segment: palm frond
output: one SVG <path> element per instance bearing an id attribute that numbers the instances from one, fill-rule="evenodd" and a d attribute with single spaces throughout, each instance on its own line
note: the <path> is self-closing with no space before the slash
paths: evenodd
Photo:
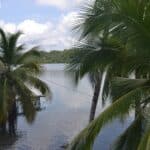
<path id="1" fill-rule="evenodd" d="M 0 122 L 6 120 L 7 118 L 7 93 L 8 95 L 7 90 L 7 79 L 1 79 L 0 82 L 0 90 L 1 88 L 0 93 L 1 96 L 0 97 Z"/>
<path id="2" fill-rule="evenodd" d="M 93 40 L 84 44 L 80 45 L 76 52 L 72 58 L 69 66 L 69 70 L 72 70 L 76 72 L 76 77 L 78 78 L 82 78 L 86 73 L 95 71 L 96 70 L 103 70 L 109 65 L 110 65 L 114 64 L 115 68 L 112 69 L 113 71 L 118 69 L 122 66 L 117 65 L 119 60 L 122 60 L 122 48 L 119 43 L 117 45 L 114 39 L 113 41 L 111 38 L 107 39 L 101 39 L 103 38 L 99 39 L 95 42 Z"/>
<path id="3" fill-rule="evenodd" d="M 0 27 L 0 32 L 1 38 L 0 43 L 1 51 L 4 52 L 4 50 L 8 48 L 8 42 L 7 37 L 3 29 L 1 28 Z"/>
<path id="4" fill-rule="evenodd" d="M 37 90 L 38 88 L 40 92 L 45 95 L 46 93 L 47 95 L 50 91 L 49 92 L 49 88 L 46 84 L 46 83 L 41 80 L 40 80 L 38 76 L 35 76 L 38 74 L 39 76 L 39 70 L 40 72 L 39 66 L 36 65 L 38 64 L 34 64 L 32 65 L 28 64 L 26 65 L 26 64 L 24 65 L 19 67 L 15 70 L 12 73 L 12 75 L 17 77 L 21 80 L 26 84 L 27 83 L 34 86 Z"/>
<path id="5" fill-rule="evenodd" d="M 19 38 L 22 33 L 19 31 L 14 34 L 10 34 L 8 37 L 8 48 L 6 49 L 5 56 L 8 63 L 9 61 L 9 64 L 15 63 L 14 62 L 13 58 L 14 60 L 15 58 L 15 56 L 17 44 Z"/>
<path id="6" fill-rule="evenodd" d="M 88 36 L 98 35 L 112 24 L 112 18 L 119 18 L 120 16 L 113 17 L 112 15 L 118 15 L 116 14 L 112 14 L 112 9 L 113 6 L 111 1 L 109 0 L 102 0 L 100 1 L 95 1 L 95 3 L 87 3 L 81 10 L 77 21 L 80 22 L 76 25 L 75 29 L 81 31 L 81 38 L 86 38 Z"/>
<path id="7" fill-rule="evenodd" d="M 18 68 L 13 71 L 16 73 L 20 73 L 18 72 L 23 71 L 29 74 L 36 75 L 37 75 L 41 74 L 43 70 L 42 71 L 42 67 L 38 64 L 34 62 L 28 62 L 30 63 L 26 63 L 22 65 L 21 65 L 18 67 L 16 67 Z"/>
<path id="8" fill-rule="evenodd" d="M 27 79 L 28 77 L 27 82 L 32 85 L 37 89 L 39 89 L 40 92 L 44 95 L 48 94 L 50 92 L 49 88 L 44 81 L 43 81 L 36 77 L 32 76 L 28 76 Z"/>
<path id="9" fill-rule="evenodd" d="M 130 91 L 134 90 L 134 89 L 146 86 L 149 86 L 149 80 L 145 79 L 133 79 L 118 77 L 117 77 L 113 79 L 111 85 L 111 90 L 112 88 L 111 95 L 113 100 L 115 100 L 120 97 L 129 92 Z"/>
<path id="10" fill-rule="evenodd" d="M 131 107 L 135 102 L 136 101 L 140 101 L 143 96 L 149 96 L 150 89 L 146 87 L 142 88 L 138 88 L 132 91 L 121 97 L 115 102 L 111 105 L 103 112 L 92 122 L 76 137 L 70 145 L 68 149 L 69 150 L 81 150 L 85 149 L 87 150 L 91 150 L 95 139 L 101 130 L 103 126 L 115 119 L 121 116 L 126 113 L 128 113 Z"/>
<path id="11" fill-rule="evenodd" d="M 138 150 L 149 150 L 150 148 L 150 126 L 145 132 L 142 138 L 140 143 L 139 144 Z"/>
<path id="12" fill-rule="evenodd" d="M 41 55 L 39 51 L 38 52 L 39 47 L 33 47 L 32 49 L 27 51 L 28 52 L 23 53 L 22 56 L 19 57 L 17 61 L 17 64 L 21 64 L 25 63 L 34 62 L 39 63 L 41 59 L 40 57 Z"/>
<path id="13" fill-rule="evenodd" d="M 25 48 L 25 44 L 22 44 L 16 47 L 16 51 L 19 52 L 23 51 Z"/>
<path id="14" fill-rule="evenodd" d="M 138 148 L 139 143 L 141 139 L 143 130 L 142 127 L 143 118 L 140 115 L 138 118 L 133 121 L 131 125 L 127 128 L 121 136 L 119 136 L 119 137 L 115 143 L 113 144 L 112 149 L 115 150 L 126 150 L 133 149 L 133 150 Z"/>
<path id="15" fill-rule="evenodd" d="M 24 114 L 28 122 L 31 123 L 34 121 L 36 113 L 35 107 L 33 103 L 33 102 L 35 99 L 35 95 L 20 79 L 12 75 L 11 76 L 10 78 L 12 79 L 10 80 L 14 85 L 15 89 L 19 98 L 18 100 L 19 100 L 23 109 Z"/>

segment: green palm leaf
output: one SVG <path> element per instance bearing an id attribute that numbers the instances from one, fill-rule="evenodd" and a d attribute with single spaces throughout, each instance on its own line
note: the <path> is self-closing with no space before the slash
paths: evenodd
<path id="1" fill-rule="evenodd" d="M 121 97 L 115 102 L 111 105 L 103 112 L 91 123 L 76 137 L 69 147 L 68 150 L 81 150 L 85 149 L 87 150 L 91 150 L 95 139 L 99 133 L 103 126 L 112 121 L 112 120 L 121 116 L 124 114 L 129 112 L 132 105 L 134 105 L 135 101 L 140 101 L 143 96 L 149 96 L 150 92 L 150 91 L 149 87 L 145 87 L 143 88 L 138 88 L 133 90 L 125 95 Z"/>
<path id="2" fill-rule="evenodd" d="M 17 63 L 18 64 L 33 62 L 39 63 L 41 59 L 41 55 L 38 49 L 40 48 L 37 47 L 35 47 L 29 50 L 25 53 L 24 53 L 18 58 Z"/>
<path id="3" fill-rule="evenodd" d="M 3 78 L 3 81 L 1 78 L 0 83 L 0 87 L 1 91 L 0 89 L 0 96 L 1 94 L 0 99 L 0 122 L 6 120 L 7 118 L 7 106 L 8 108 L 7 103 L 7 79 Z"/>
<path id="4" fill-rule="evenodd" d="M 138 147 L 140 141 L 142 137 L 143 128 L 142 130 L 143 117 L 141 116 L 140 116 L 139 117 L 132 122 L 132 123 L 125 131 L 118 139 L 113 145 L 112 148 L 114 150 L 131 150 L 129 149 L 133 150 L 131 149 L 135 150 L 134 149 L 136 150 Z"/>
<path id="5" fill-rule="evenodd" d="M 137 88 L 140 88 L 144 86 L 149 86 L 150 81 L 146 79 L 133 79 L 118 77 L 114 78 L 113 79 L 111 85 L 111 90 L 112 88 L 111 95 L 113 100 L 115 100 L 120 97 L 129 92 Z"/>
<path id="6" fill-rule="evenodd" d="M 2 48 L 1 51 L 3 51 L 8 48 L 8 41 L 5 33 L 1 27 L 0 30 L 0 36 L 1 34 L 0 47 Z"/>
<path id="7" fill-rule="evenodd" d="M 22 33 L 20 31 L 14 34 L 10 34 L 8 37 L 8 48 L 4 50 L 6 50 L 5 53 L 5 57 L 7 58 L 5 58 L 8 62 L 9 64 L 13 64 L 16 58 L 15 53 L 16 55 L 17 42 L 19 38 Z"/>
<path id="8" fill-rule="evenodd" d="M 31 123 L 34 121 L 36 113 L 36 111 L 33 103 L 35 99 L 35 95 L 21 80 L 15 77 L 11 76 L 12 79 L 10 80 L 14 82 L 14 85 L 17 93 L 19 97 L 20 98 L 18 98 L 22 106 L 24 114 L 28 122 Z"/>
<path id="9" fill-rule="evenodd" d="M 149 150 L 150 148 L 150 128 L 148 128 L 145 132 L 141 141 L 139 145 L 138 150 Z"/>
<path id="10" fill-rule="evenodd" d="M 46 84 L 46 83 L 43 82 L 43 81 L 36 77 L 32 76 L 28 76 L 27 79 L 28 77 L 27 82 L 28 80 L 29 84 L 33 85 L 37 90 L 38 88 L 40 92 L 44 95 L 49 93 L 49 91 L 50 93 L 49 88 Z"/>

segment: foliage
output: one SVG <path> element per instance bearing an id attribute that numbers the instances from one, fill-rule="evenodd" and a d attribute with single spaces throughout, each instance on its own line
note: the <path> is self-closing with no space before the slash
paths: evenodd
<path id="1" fill-rule="evenodd" d="M 78 76 L 81 77 L 88 72 L 94 69 L 103 69 L 108 67 L 108 74 L 106 80 L 107 85 L 104 89 L 107 96 L 111 95 L 113 103 L 103 112 L 78 135 L 70 145 L 68 149 L 71 150 L 91 150 L 95 139 L 104 125 L 117 118 L 126 115 L 132 110 L 138 109 L 135 120 L 125 132 L 118 140 L 116 147 L 112 147 L 115 149 L 123 149 L 125 150 L 134 148 L 137 149 L 143 149 L 148 150 L 150 141 L 149 140 L 149 127 L 144 126 L 144 133 L 140 126 L 140 121 L 143 127 L 143 120 L 137 118 L 137 116 L 143 116 L 143 111 L 148 108 L 148 105 L 150 101 L 150 85 L 149 81 L 150 73 L 149 65 L 150 55 L 149 51 L 150 47 L 149 41 L 150 39 L 150 32 L 149 28 L 150 22 L 150 0 L 129 0 L 125 1 L 117 0 L 96 0 L 94 4 L 89 4 L 83 8 L 79 19 L 81 20 L 75 28 L 81 32 L 81 39 L 85 39 L 84 51 L 81 52 L 80 57 L 73 57 L 76 59 L 72 61 L 72 68 L 79 69 Z M 131 134 L 134 130 L 138 136 L 133 143 L 131 140 L 133 138 Z M 130 79 L 128 75 L 134 74 L 136 79 Z M 96 39 L 100 39 L 97 45 L 95 43 Z"/>
<path id="2" fill-rule="evenodd" d="M 1 65 L 4 66 L 0 68 L 0 90 L 1 88 L 0 93 L 1 97 L 0 98 L 0 121 L 2 121 L 7 120 L 8 114 L 13 104 L 16 100 L 19 100 L 23 109 L 26 118 L 28 122 L 32 122 L 35 116 L 35 108 L 33 104 L 36 95 L 34 93 L 31 89 L 32 86 L 39 90 L 42 94 L 46 94 L 50 90 L 47 86 L 43 81 L 38 78 L 38 76 L 41 72 L 41 68 L 40 63 L 41 54 L 39 52 L 37 47 L 33 48 L 30 50 L 24 51 L 24 45 L 18 45 L 18 40 L 21 34 L 20 32 L 19 32 L 12 34 L 5 33 L 1 28 L 0 30 L 0 55 Z"/>
<path id="3" fill-rule="evenodd" d="M 101 130 L 104 125 L 119 117 L 120 117 L 126 113 L 129 113 L 133 106 L 134 108 L 135 101 L 141 101 L 142 98 L 143 102 L 148 96 L 149 98 L 150 90 L 149 86 L 144 86 L 148 83 L 145 82 L 140 88 L 138 87 L 134 89 L 128 91 L 127 93 L 120 97 L 103 112 L 91 123 L 78 135 L 68 149 L 71 150 L 80 150 L 84 149 L 91 150 L 94 142 L 94 140 Z"/>
<path id="4" fill-rule="evenodd" d="M 42 63 L 69 63 L 75 52 L 75 50 L 73 49 L 70 49 L 62 51 L 58 51 L 54 50 L 56 51 L 45 52 L 41 51 L 40 54 L 41 52 L 42 60 L 41 58 Z"/>

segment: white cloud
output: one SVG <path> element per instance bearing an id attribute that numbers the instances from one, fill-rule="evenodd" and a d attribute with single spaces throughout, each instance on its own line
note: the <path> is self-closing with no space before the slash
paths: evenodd
<path id="1" fill-rule="evenodd" d="M 8 32 L 13 33 L 17 31 L 16 25 L 13 23 L 5 23 L 5 22 L 1 20 L 0 23 L 0 27 L 1 27 Z"/>
<path id="2" fill-rule="evenodd" d="M 48 5 L 57 7 L 63 9 L 67 7 L 67 0 L 37 0 L 37 3 L 41 5 Z"/>
<path id="3" fill-rule="evenodd" d="M 17 32 L 15 31 L 17 30 L 15 25 L 12 23 L 7 24 L 5 26 L 5 30 L 9 31 L 11 33 Z"/>
<path id="4" fill-rule="evenodd" d="M 66 14 L 68 15 L 62 16 L 62 20 L 59 25 L 59 30 L 63 32 L 66 32 L 67 29 L 67 31 L 70 30 L 71 31 L 76 21 L 76 19 L 78 15 L 78 13 L 76 12 L 69 12 L 71 13 Z"/>
<path id="5" fill-rule="evenodd" d="M 40 46 L 46 50 L 52 50 L 57 49 L 57 50 L 69 48 L 72 46 L 75 40 L 71 34 L 70 32 L 72 27 L 72 25 L 77 15 L 77 13 L 75 12 L 71 12 L 66 15 L 61 17 L 60 20 L 57 25 L 51 22 L 49 22 L 41 23 L 34 20 L 23 20 L 25 21 L 18 23 L 20 24 L 11 23 L 7 23 L 3 21 L 0 21 L 0 27 L 1 27 L 6 31 L 12 33 L 16 32 L 16 31 L 20 30 L 24 33 L 20 39 L 20 43 L 24 43 L 28 45 L 29 47 L 34 46 Z"/>
<path id="6" fill-rule="evenodd" d="M 74 35 L 72 36 L 71 32 L 72 28 L 75 23 L 78 14 L 76 9 L 72 9 L 75 7 L 79 8 L 79 4 L 80 6 L 82 2 L 92 2 L 95 0 L 34 0 L 36 3 L 40 5 L 53 6 L 65 10 L 69 10 L 64 12 L 58 17 L 60 19 L 56 21 L 58 22 L 50 22 L 50 21 L 42 23 L 34 20 L 35 19 L 27 19 L 19 23 L 3 22 L 5 21 L 0 20 L 0 27 L 1 27 L 8 32 L 13 33 L 19 30 L 20 30 L 24 33 L 19 41 L 25 43 L 30 46 L 35 46 L 39 45 L 44 48 L 48 50 L 53 49 L 62 49 L 69 48 L 73 46 L 76 40 Z M 65 13 L 68 12 L 68 14 Z"/>
<path id="7" fill-rule="evenodd" d="M 40 5 L 45 5 L 54 6 L 61 9 L 65 9 L 73 7 L 77 7 L 76 6 L 81 4 L 83 2 L 87 0 L 36 0 L 36 2 Z"/>
<path id="8" fill-rule="evenodd" d="M 35 34 L 41 34 L 47 31 L 52 28 L 52 24 L 48 22 L 49 23 L 42 24 L 37 22 L 33 20 L 26 20 L 24 21 L 18 25 L 18 29 L 21 30 L 26 34 L 32 34 L 30 35 Z"/>

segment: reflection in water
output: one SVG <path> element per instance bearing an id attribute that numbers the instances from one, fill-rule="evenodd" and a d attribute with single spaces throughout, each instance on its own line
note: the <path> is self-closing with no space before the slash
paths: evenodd
<path id="1" fill-rule="evenodd" d="M 42 97 L 42 107 L 47 108 L 42 111 L 37 113 L 36 121 L 31 125 L 27 124 L 23 116 L 18 117 L 18 129 L 22 134 L 21 138 L 19 138 L 6 149 L 7 150 L 62 150 L 61 146 L 67 143 L 82 129 L 87 125 L 89 116 L 91 101 L 92 93 L 92 89 L 89 83 L 87 77 L 82 80 L 76 89 L 71 79 L 63 71 L 64 67 L 63 63 L 58 65 L 46 65 L 46 72 L 40 77 L 50 86 L 52 93 L 52 101 L 47 101 Z M 123 131 L 127 126 L 129 121 L 128 119 L 126 124 L 122 124 L 118 121 L 116 121 L 110 125 L 104 128 L 102 132 L 99 136 L 95 143 L 94 150 L 98 150 L 100 149 L 104 150 L 108 150 L 109 146 L 119 133 Z M 97 108 L 98 109 L 97 114 L 102 111 L 100 103 Z M 0 150 L 5 150 L 3 146 L 2 149 L 0 144 Z"/>
<path id="2" fill-rule="evenodd" d="M 13 147 L 11 146 L 15 144 L 15 143 L 19 138 L 19 136 L 14 136 L 4 135 L 0 135 L 0 150 L 4 150 L 5 149 L 6 150 L 11 148 L 9 147 Z"/>

